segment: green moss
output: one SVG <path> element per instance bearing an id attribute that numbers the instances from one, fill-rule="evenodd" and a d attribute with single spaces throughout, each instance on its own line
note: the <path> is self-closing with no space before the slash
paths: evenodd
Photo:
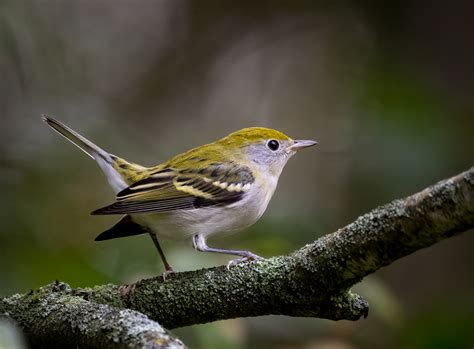
<path id="1" fill-rule="evenodd" d="M 270 314 L 283 314 L 297 316 L 315 316 L 334 320 L 345 319 L 356 320 L 368 313 L 368 304 L 363 298 L 347 290 L 365 276 L 394 261 L 415 251 L 474 226 L 473 190 L 474 168 L 467 174 L 462 174 L 402 200 L 397 200 L 360 217 L 353 223 L 302 248 L 291 255 L 272 258 L 263 261 L 244 263 L 230 269 L 222 267 L 176 274 L 164 281 L 160 278 L 139 281 L 130 287 L 104 285 L 89 289 L 71 290 L 67 284 L 57 282 L 23 295 L 16 295 L 0 301 L 0 314 L 12 308 L 20 322 L 28 323 L 31 318 L 50 319 L 54 313 L 60 323 L 70 321 L 71 326 L 78 329 L 101 328 L 111 340 L 117 341 L 120 335 L 115 328 L 104 328 L 100 326 L 100 319 L 114 314 L 116 320 L 123 323 L 136 313 L 119 308 L 131 308 L 159 321 L 162 325 L 171 328 L 229 318 Z M 87 320 L 74 319 L 74 314 L 79 314 L 88 313 Z M 112 305 L 116 307 L 99 306 L 93 302 Z M 54 304 L 53 308 L 44 305 Z"/>

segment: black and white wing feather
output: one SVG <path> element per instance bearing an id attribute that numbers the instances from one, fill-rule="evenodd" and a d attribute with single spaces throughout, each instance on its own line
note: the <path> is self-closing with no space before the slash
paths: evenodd
<path id="1" fill-rule="evenodd" d="M 248 166 L 239 166 L 234 163 L 211 164 L 211 165 L 201 169 L 193 170 L 187 169 L 179 171 L 172 168 L 165 168 L 152 173 L 147 177 L 134 183 L 117 194 L 116 202 L 108 206 L 96 210 L 91 214 L 123 214 L 168 212 L 178 210 L 183 210 L 230 204 L 237 202 L 242 199 L 255 180 Z"/>

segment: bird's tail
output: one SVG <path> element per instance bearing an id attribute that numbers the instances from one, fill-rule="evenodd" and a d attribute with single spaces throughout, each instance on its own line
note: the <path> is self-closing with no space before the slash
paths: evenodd
<path id="1" fill-rule="evenodd" d="M 95 160 L 101 168 L 113 189 L 117 192 L 122 190 L 135 181 L 139 179 L 138 173 L 143 172 L 146 168 L 139 165 L 130 163 L 125 160 L 107 152 L 70 128 L 58 121 L 48 116 L 44 115 L 41 117 L 48 125 Z"/>

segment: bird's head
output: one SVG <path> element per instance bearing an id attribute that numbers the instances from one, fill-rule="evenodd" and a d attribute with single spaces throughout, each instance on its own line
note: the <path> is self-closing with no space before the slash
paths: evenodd
<path id="1" fill-rule="evenodd" d="M 242 129 L 232 133 L 219 141 L 226 149 L 233 151 L 240 156 L 244 157 L 246 161 L 250 161 L 255 164 L 270 171 L 274 175 L 279 175 L 289 158 L 299 150 L 318 144 L 312 140 L 293 140 L 282 132 L 272 129 L 260 127 L 251 127 Z"/>

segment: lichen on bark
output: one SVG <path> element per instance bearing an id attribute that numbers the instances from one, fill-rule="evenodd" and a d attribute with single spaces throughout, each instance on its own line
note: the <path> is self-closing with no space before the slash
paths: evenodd
<path id="1" fill-rule="evenodd" d="M 411 253 L 474 227 L 474 167 L 467 171 L 403 199 L 396 200 L 359 217 L 352 223 L 305 246 L 289 255 L 240 264 L 230 269 L 219 267 L 174 274 L 165 281 L 160 277 L 142 280 L 130 285 L 101 285 L 93 288 L 71 289 L 64 283 L 55 283 L 24 295 L 16 295 L 0 299 L 0 315 L 14 319 L 24 330 L 28 337 L 42 343 L 55 343 L 60 340 L 70 344 L 76 340 L 89 346 L 106 343 L 120 347 L 121 343 L 141 341 L 160 347 L 183 346 L 178 340 L 172 338 L 155 320 L 168 329 L 230 318 L 273 314 L 316 317 L 335 320 L 355 320 L 368 315 L 368 303 L 360 296 L 351 292 L 349 288 L 369 274 Z"/>

